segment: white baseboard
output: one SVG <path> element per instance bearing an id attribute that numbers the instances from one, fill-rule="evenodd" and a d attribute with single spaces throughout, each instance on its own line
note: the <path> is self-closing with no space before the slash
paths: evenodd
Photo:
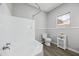
<path id="1" fill-rule="evenodd" d="M 75 50 L 71 48 L 67 48 L 67 49 L 77 53 L 79 53 L 79 51 Z"/>
<path id="2" fill-rule="evenodd" d="M 79 51 L 73 49 L 68 47 L 67 49 L 76 53 L 79 53 Z M 52 43 L 57 45 L 57 43 L 56 42 L 52 42 Z"/>

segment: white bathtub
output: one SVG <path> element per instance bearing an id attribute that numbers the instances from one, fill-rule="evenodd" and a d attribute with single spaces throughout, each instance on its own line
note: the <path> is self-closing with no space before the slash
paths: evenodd
<path id="1" fill-rule="evenodd" d="M 30 45 L 22 46 L 16 46 L 15 48 L 11 47 L 12 48 L 8 51 L 3 52 L 2 56 L 43 56 L 43 45 L 35 40 L 33 40 L 35 41 L 29 44 Z M 27 48 L 26 49 L 26 47 L 27 47 Z"/>
<path id="2" fill-rule="evenodd" d="M 32 49 L 32 53 L 30 53 L 30 55 L 35 56 L 43 56 L 43 45 L 37 41 L 36 40 L 34 44 L 33 42 L 34 45 Z"/>
<path id="3" fill-rule="evenodd" d="M 1 54 L 2 56 L 43 56 L 43 45 L 40 43 L 38 41 L 34 40 L 35 41 L 29 44 L 29 45 L 27 45 L 24 47 L 24 46 L 18 46 L 17 44 L 15 48 L 13 48 L 13 46 L 12 47 L 10 47 L 10 50 L 7 49 L 7 50 L 3 51 L 2 54 Z M 26 48 L 27 47 L 27 48 Z"/>
<path id="4" fill-rule="evenodd" d="M 34 41 L 36 42 L 32 44 L 34 44 L 34 48 L 32 48 L 33 50 L 32 49 L 33 53 L 30 55 L 37 56 L 43 56 L 43 45 L 37 41 Z M 37 44 L 37 45 L 36 46 L 36 44 Z"/>

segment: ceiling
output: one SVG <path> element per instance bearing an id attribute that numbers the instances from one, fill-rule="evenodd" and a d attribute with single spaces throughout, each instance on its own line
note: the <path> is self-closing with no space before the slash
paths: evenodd
<path id="1" fill-rule="evenodd" d="M 38 5 L 39 5 L 41 10 L 45 12 L 49 12 L 58 6 L 62 4 L 63 3 L 38 3 Z M 29 5 L 37 8 L 37 6 L 33 3 L 26 3 Z"/>

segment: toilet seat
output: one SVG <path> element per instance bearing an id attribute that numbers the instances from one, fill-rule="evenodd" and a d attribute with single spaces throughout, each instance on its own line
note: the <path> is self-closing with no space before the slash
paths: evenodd
<path id="1" fill-rule="evenodd" d="M 45 41 L 49 41 L 50 43 L 51 39 L 49 38 L 45 38 Z"/>

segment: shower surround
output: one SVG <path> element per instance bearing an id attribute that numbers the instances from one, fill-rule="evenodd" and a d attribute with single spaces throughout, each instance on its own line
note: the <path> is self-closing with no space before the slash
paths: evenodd
<path id="1" fill-rule="evenodd" d="M 42 44 L 36 41 L 35 38 L 35 21 L 30 19 L 25 18 L 27 19 L 17 17 L 9 16 L 4 16 L 0 15 L 0 55 L 5 56 L 30 56 L 43 55 L 43 48 Z M 10 43 L 9 48 L 11 49 L 6 48 L 8 49 L 2 50 L 2 49 L 4 45 L 5 47 L 6 43 Z"/>

